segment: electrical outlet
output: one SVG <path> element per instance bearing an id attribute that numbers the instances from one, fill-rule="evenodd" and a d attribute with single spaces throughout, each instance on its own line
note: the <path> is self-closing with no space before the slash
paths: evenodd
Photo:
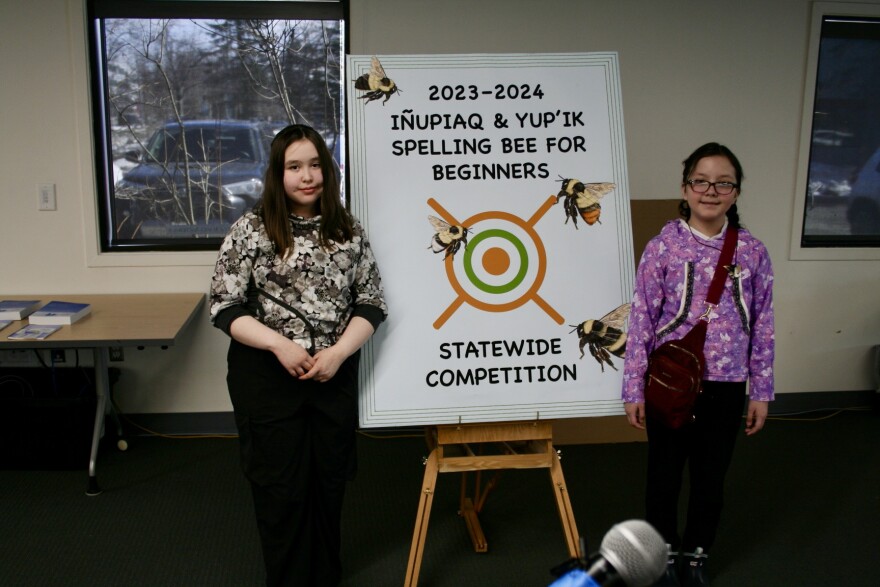
<path id="1" fill-rule="evenodd" d="M 53 364 L 58 364 L 66 362 L 66 354 L 64 349 L 51 349 L 51 360 Z"/>
<path id="2" fill-rule="evenodd" d="M 109 361 L 114 362 L 119 362 L 124 361 L 124 353 L 122 347 L 109 347 Z"/>

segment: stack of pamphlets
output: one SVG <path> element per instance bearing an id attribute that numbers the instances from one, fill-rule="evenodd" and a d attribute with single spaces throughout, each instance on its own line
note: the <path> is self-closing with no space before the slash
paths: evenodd
<path id="1" fill-rule="evenodd" d="M 9 335 L 7 339 L 16 340 L 41 340 L 46 338 L 51 334 L 62 327 L 58 325 L 35 325 L 29 324 Z"/>
<path id="2" fill-rule="evenodd" d="M 33 325 L 71 325 L 91 312 L 91 304 L 58 301 L 51 301 L 29 316 L 29 323 Z"/>
<path id="3" fill-rule="evenodd" d="M 37 309 L 40 305 L 40 300 L 0 300 L 0 320 L 20 320 L 26 317 Z"/>

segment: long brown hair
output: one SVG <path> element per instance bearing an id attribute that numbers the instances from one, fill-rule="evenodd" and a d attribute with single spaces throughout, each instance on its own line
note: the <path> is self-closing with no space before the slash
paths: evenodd
<path id="1" fill-rule="evenodd" d="M 262 216 L 266 230 L 278 253 L 285 256 L 292 252 L 293 242 L 289 221 L 289 200 L 286 196 L 283 183 L 285 153 L 290 144 L 303 139 L 310 141 L 316 147 L 323 178 L 322 193 L 318 202 L 318 212 L 321 217 L 319 227 L 319 243 L 326 248 L 332 241 L 343 242 L 350 240 L 353 235 L 352 221 L 341 200 L 339 178 L 330 152 L 324 140 L 319 133 L 309 126 L 294 124 L 286 127 L 277 133 L 271 143 L 268 167 L 266 171 L 262 198 L 254 210 Z"/>

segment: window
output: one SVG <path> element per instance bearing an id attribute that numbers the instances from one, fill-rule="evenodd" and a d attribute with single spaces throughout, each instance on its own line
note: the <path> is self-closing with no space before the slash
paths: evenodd
<path id="1" fill-rule="evenodd" d="M 101 252 L 217 249 L 231 224 L 260 198 L 271 137 L 289 123 L 308 124 L 320 131 L 342 167 L 344 163 L 344 72 L 345 34 L 343 2 L 252 1 L 88 0 L 88 16 Z"/>
<path id="2" fill-rule="evenodd" d="M 801 145 L 808 156 L 802 163 L 798 198 L 803 213 L 795 222 L 801 223 L 798 247 L 802 249 L 833 248 L 863 248 L 880 247 L 880 105 L 876 98 L 880 89 L 880 14 L 850 13 L 840 9 L 848 5 L 820 4 L 814 13 L 814 33 L 811 47 L 815 60 L 815 79 L 808 79 L 804 132 L 810 143 Z M 793 257 L 817 258 L 808 254 Z"/>

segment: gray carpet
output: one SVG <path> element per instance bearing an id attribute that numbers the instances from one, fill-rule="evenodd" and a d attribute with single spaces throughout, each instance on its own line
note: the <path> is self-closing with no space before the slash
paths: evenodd
<path id="1" fill-rule="evenodd" d="M 247 586 L 261 585 L 263 576 L 248 487 L 239 472 L 236 439 L 175 439 L 132 436 L 127 453 L 104 447 L 99 460 L 98 477 L 104 493 L 96 497 L 85 497 L 86 471 L 0 471 L 0 584 L 8 587 Z M 740 437 L 729 479 L 727 504 L 718 541 L 709 561 L 714 587 L 771 586 L 873 585 L 880 568 L 880 418 L 868 411 L 851 411 L 818 421 L 772 420 L 758 437 Z M 542 470 L 504 471 L 480 518 L 489 542 L 489 553 L 474 553 L 463 522 L 457 515 L 460 475 L 440 474 L 419 583 L 422 587 L 501 586 L 543 586 L 553 581 L 549 569 L 568 558 L 547 472 Z M 383 587 L 403 584 L 423 472 L 422 459 L 427 453 L 423 440 L 417 434 L 402 438 L 359 438 L 360 471 L 349 488 L 344 516 L 344 556 L 347 587 Z M 579 529 L 593 552 L 613 523 L 642 516 L 645 444 L 562 446 L 562 463 Z"/>

